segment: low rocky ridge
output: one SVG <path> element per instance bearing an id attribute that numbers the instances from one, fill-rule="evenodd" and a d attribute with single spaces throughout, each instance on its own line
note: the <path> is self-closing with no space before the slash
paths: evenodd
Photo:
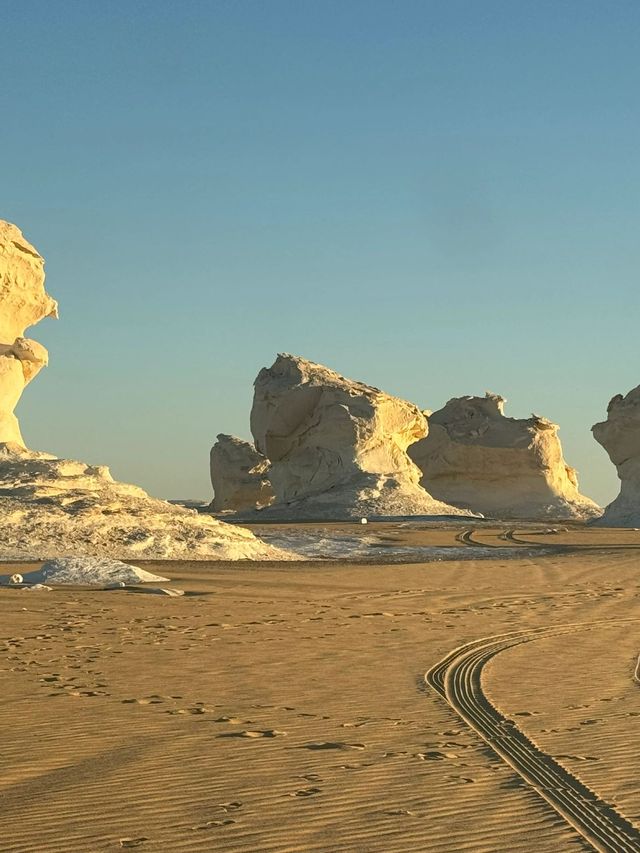
<path id="1" fill-rule="evenodd" d="M 602 526 L 623 527 L 640 527 L 640 385 L 632 390 L 625 396 L 618 394 L 609 402 L 606 421 L 595 424 L 592 429 L 595 440 L 605 449 L 616 469 L 621 483 L 620 492 L 616 499 L 606 507 L 603 516 L 594 523 Z"/>
<path id="2" fill-rule="evenodd" d="M 411 446 L 407 452 L 422 471 L 422 483 L 435 497 L 461 507 L 467 507 L 488 517 L 501 518 L 527 518 L 588 519 L 598 517 L 602 511 L 593 501 L 579 493 L 576 471 L 564 462 L 557 425 L 543 417 L 533 415 L 528 419 L 509 418 L 504 415 L 504 398 L 487 392 L 485 397 L 464 397 L 451 399 L 441 410 L 429 415 L 429 434 Z"/>
<path id="3" fill-rule="evenodd" d="M 215 496 L 210 508 L 215 512 L 253 510 L 270 505 L 275 498 L 269 478 L 270 463 L 251 443 L 231 435 L 219 434 L 210 454 L 210 474 Z"/>
<path id="4" fill-rule="evenodd" d="M 407 447 L 427 434 L 427 421 L 417 406 L 362 383 L 350 380 L 323 366 L 290 354 L 279 354 L 273 366 L 261 370 L 256 380 L 251 419 L 251 428 L 257 450 L 271 462 L 270 478 L 275 496 L 274 504 L 260 512 L 261 518 L 328 519 L 448 515 L 467 515 L 472 513 L 433 498 L 419 483 L 421 473 L 407 454 Z"/>

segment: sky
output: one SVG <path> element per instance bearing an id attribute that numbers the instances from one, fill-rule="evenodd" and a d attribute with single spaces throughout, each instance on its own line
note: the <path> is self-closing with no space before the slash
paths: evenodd
<path id="1" fill-rule="evenodd" d="M 50 364 L 25 391 L 17 412 L 29 447 L 109 466 L 115 476 L 166 498 L 211 497 L 208 452 L 218 432 L 248 437 L 253 379 L 280 352 L 293 352 L 435 411 L 451 397 L 492 391 L 506 396 L 509 416 L 541 414 L 560 424 L 566 460 L 579 469 L 581 491 L 604 504 L 618 493 L 615 469 L 589 432 L 613 395 L 638 386 L 640 155 L 640 4 L 635 0 L 394 0 L 111 0 L 23 0 L 3 5 L 0 41 L 2 182 L 0 217 L 16 223 L 46 259 L 47 289 L 60 302 L 60 320 L 46 320 L 28 333 L 50 349 Z"/>

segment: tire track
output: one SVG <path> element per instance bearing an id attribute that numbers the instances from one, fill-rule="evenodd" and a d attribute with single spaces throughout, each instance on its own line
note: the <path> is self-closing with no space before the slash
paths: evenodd
<path id="1" fill-rule="evenodd" d="M 606 853 L 638 853 L 640 849 L 640 830 L 632 824 L 610 804 L 605 801 L 526 737 L 513 721 L 506 718 L 492 704 L 482 691 L 482 671 L 485 664 L 499 652 L 519 644 L 544 637 L 557 636 L 611 624 L 607 621 L 536 629 L 516 632 L 479 639 L 455 649 L 425 674 L 425 682 L 439 693 L 466 723 L 480 735 L 496 754 L 510 766 L 537 794 L 543 798 L 596 850 Z M 638 620 L 616 620 L 623 624 Z"/>
<path id="2" fill-rule="evenodd" d="M 477 532 L 476 529 L 466 529 L 455 536 L 455 539 L 462 544 L 473 547 L 490 548 L 498 547 L 492 544 L 486 545 L 474 539 L 473 534 Z"/>

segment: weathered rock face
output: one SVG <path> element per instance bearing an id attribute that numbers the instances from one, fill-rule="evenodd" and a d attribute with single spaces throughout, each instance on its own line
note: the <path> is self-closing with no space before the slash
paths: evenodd
<path id="1" fill-rule="evenodd" d="M 288 559 L 292 556 L 257 539 L 250 531 L 223 523 L 211 517 L 149 497 L 141 488 L 113 481 L 106 467 L 59 459 L 48 454 L 29 451 L 24 446 L 13 410 L 25 385 L 47 361 L 47 352 L 39 343 L 22 338 L 25 328 L 46 316 L 57 316 L 56 303 L 44 291 L 43 259 L 12 224 L 0 221 L 0 530 L 0 559 L 33 559 L 81 555 L 157 559 Z"/>
<path id="2" fill-rule="evenodd" d="M 617 498 L 607 506 L 603 515 L 596 523 L 603 526 L 640 527 L 640 385 L 632 390 L 625 396 L 618 394 L 609 402 L 607 420 L 593 425 L 592 430 L 595 439 L 606 451 L 616 468 L 621 484 L 620 492 Z"/>
<path id="3" fill-rule="evenodd" d="M 25 330 L 47 316 L 57 317 L 57 304 L 44 290 L 44 261 L 31 244 L 27 242 L 18 228 L 10 223 L 0 220 L 0 442 L 23 443 L 18 422 L 13 412 L 26 385 L 48 361 L 47 350 L 37 342 L 24 338 Z"/>
<path id="4" fill-rule="evenodd" d="M 466 506 L 486 516 L 504 518 L 593 518 L 602 511 L 594 502 L 579 493 L 576 471 L 565 463 L 556 425 L 545 418 L 534 415 L 528 419 L 506 418 L 503 413 L 505 399 L 497 395 L 488 394 L 484 397 L 465 397 L 452 399 L 440 410 L 429 416 L 429 435 L 409 448 L 409 455 L 422 471 L 422 484 L 436 497 L 459 506 Z"/>
<path id="5" fill-rule="evenodd" d="M 420 472 L 407 455 L 407 447 L 427 433 L 426 419 L 415 405 L 391 396 L 375 388 L 345 378 L 325 367 L 292 355 L 280 354 L 272 366 L 261 370 L 256 380 L 251 425 L 257 448 L 271 463 L 270 478 L 276 498 L 274 505 L 263 512 L 264 516 L 331 518 L 448 514 L 462 514 L 459 510 L 436 501 L 418 485 Z"/>
<path id="6" fill-rule="evenodd" d="M 210 454 L 210 466 L 211 480 L 214 491 L 214 499 L 210 508 L 216 512 L 260 509 L 271 504 L 275 498 L 269 478 L 270 463 L 251 443 L 231 435 L 219 434 Z"/>

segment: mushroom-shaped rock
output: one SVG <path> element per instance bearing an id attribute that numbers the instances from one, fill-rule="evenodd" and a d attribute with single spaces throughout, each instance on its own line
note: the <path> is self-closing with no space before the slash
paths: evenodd
<path id="1" fill-rule="evenodd" d="M 262 369 L 256 379 L 251 425 L 257 448 L 271 463 L 270 478 L 275 495 L 275 503 L 260 514 L 266 517 L 316 518 L 357 518 L 379 516 L 462 514 L 460 510 L 435 500 L 419 486 L 420 472 L 407 455 L 407 447 L 427 433 L 426 419 L 416 406 L 363 383 L 350 380 L 323 366 L 289 354 L 279 354 L 272 367 Z"/>
<path id="2" fill-rule="evenodd" d="M 556 425 L 544 417 L 534 414 L 528 419 L 509 418 L 504 415 L 505 398 L 488 392 L 484 397 L 470 396 L 452 399 L 441 409 L 429 416 L 429 435 L 409 448 L 409 454 L 422 471 L 422 484 L 436 497 L 459 506 L 465 506 L 486 516 L 502 518 L 592 518 L 601 514 L 601 509 L 591 500 L 578 493 L 576 471 L 565 463 Z"/>
<path id="3" fill-rule="evenodd" d="M 57 317 L 57 303 L 44 290 L 44 260 L 16 226 L 0 219 L 0 442 L 11 442 L 24 445 L 14 410 L 26 385 L 48 361 L 47 350 L 40 344 L 24 337 L 25 330 L 47 316 Z"/>
<path id="4" fill-rule="evenodd" d="M 621 483 L 619 496 L 606 507 L 603 515 L 596 523 L 603 526 L 624 527 L 640 527 L 640 385 L 632 390 L 625 396 L 618 394 L 609 402 L 607 420 L 596 424 L 592 428 L 593 437 L 606 451 L 615 467 Z"/>
<path id="5" fill-rule="evenodd" d="M 211 480 L 214 491 L 214 499 L 210 508 L 216 512 L 260 509 L 272 503 L 274 496 L 269 477 L 269 461 L 249 442 L 231 435 L 219 434 L 210 454 L 210 466 Z"/>

